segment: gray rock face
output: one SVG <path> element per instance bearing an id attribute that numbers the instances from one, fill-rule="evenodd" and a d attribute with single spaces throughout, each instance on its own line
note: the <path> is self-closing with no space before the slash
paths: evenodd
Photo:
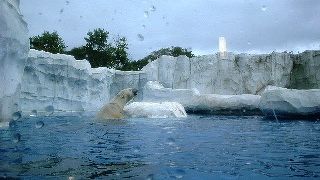
<path id="1" fill-rule="evenodd" d="M 51 107 L 53 107 L 55 113 L 91 111 L 97 111 L 115 95 L 122 89 L 130 87 L 139 89 L 140 86 L 143 86 L 143 72 L 126 72 L 116 71 L 112 69 L 104 68 L 92 68 L 87 60 L 75 60 L 73 56 L 58 54 L 53 54 L 41 51 L 30 50 L 22 81 L 22 86 L 20 98 L 22 111 L 27 114 L 35 110 L 41 114 L 47 114 L 46 110 Z"/>
<path id="2" fill-rule="evenodd" d="M 295 89 L 320 89 L 320 70 L 319 72 L 320 66 L 320 51 L 306 51 L 304 52 L 296 55 L 292 55 L 293 63 L 293 67 L 291 75 L 291 79 L 290 88 Z"/>
<path id="3" fill-rule="evenodd" d="M 10 119 L 13 113 L 20 110 L 20 105 L 18 101 L 20 90 L 20 84 L 23 73 L 25 62 L 29 49 L 29 42 L 27 26 L 26 22 L 22 18 L 19 8 L 19 0 L 2 0 L 0 3 L 0 83 L 0 121 L 6 121 Z"/>
<path id="4" fill-rule="evenodd" d="M 145 66 L 142 70 L 147 73 L 147 81 L 158 81 L 167 88 L 182 89 L 191 89 L 196 88 L 201 94 L 222 94 L 226 95 L 247 94 L 259 94 L 266 86 L 271 85 L 286 87 L 290 85 L 290 74 L 293 63 L 289 53 L 274 53 L 267 55 L 251 55 L 245 54 L 235 55 L 229 52 L 228 59 L 220 59 L 218 55 L 211 55 L 196 57 L 190 59 L 184 55 L 176 58 L 167 56 L 163 56 Z"/>
<path id="5" fill-rule="evenodd" d="M 262 95 L 259 107 L 264 114 L 269 117 L 283 119 L 315 118 L 320 118 L 320 89 L 300 90 L 289 89 L 281 88 L 266 90 Z"/>

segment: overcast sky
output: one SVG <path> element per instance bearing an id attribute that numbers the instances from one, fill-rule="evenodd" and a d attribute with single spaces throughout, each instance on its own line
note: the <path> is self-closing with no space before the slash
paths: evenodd
<path id="1" fill-rule="evenodd" d="M 261 53 L 276 51 L 302 51 L 306 49 L 320 49 L 320 0 L 21 0 L 20 8 L 28 24 L 30 36 L 41 34 L 45 30 L 51 31 L 55 30 L 61 35 L 69 49 L 73 47 L 85 44 L 84 38 L 89 30 L 96 28 L 103 28 L 110 32 L 112 38 L 117 35 L 124 36 L 128 39 L 130 57 L 137 60 L 147 55 L 152 51 L 165 47 L 174 46 L 181 46 L 185 48 L 191 48 L 195 54 L 212 54 L 218 51 L 218 36 L 226 37 L 228 51 L 238 52 Z"/>

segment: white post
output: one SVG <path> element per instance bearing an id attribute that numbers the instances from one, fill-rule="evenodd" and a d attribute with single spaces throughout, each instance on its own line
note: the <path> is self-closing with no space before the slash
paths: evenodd
<path id="1" fill-rule="evenodd" d="M 219 37 L 219 46 L 220 58 L 223 59 L 227 59 L 227 54 L 226 39 L 223 37 Z"/>

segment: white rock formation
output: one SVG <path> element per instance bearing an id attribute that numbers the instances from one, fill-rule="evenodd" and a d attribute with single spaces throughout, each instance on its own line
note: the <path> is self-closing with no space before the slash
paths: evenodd
<path id="1" fill-rule="evenodd" d="M 178 102 L 182 104 L 188 112 L 200 113 L 223 114 L 228 114 L 226 115 L 235 114 L 245 114 L 243 115 L 252 114 L 260 114 L 260 110 L 258 108 L 260 97 L 259 95 L 244 94 L 240 95 L 229 95 L 207 94 L 199 94 L 196 90 L 184 89 L 178 89 L 164 88 L 160 83 L 155 81 L 150 81 L 152 82 L 147 82 L 143 93 L 143 97 L 142 101 L 147 102 L 163 102 L 167 101 Z"/>
<path id="2" fill-rule="evenodd" d="M 58 54 L 53 54 L 42 51 L 30 50 L 23 78 L 20 98 L 23 112 L 28 115 L 33 109 L 40 113 L 46 113 L 46 108 L 49 107 L 49 110 L 52 106 L 55 113 L 68 112 L 91 111 L 96 111 L 99 109 L 121 90 L 125 88 L 131 87 L 139 89 L 139 87 L 143 87 L 143 73 L 141 72 L 123 72 L 105 68 L 92 68 L 87 60 L 75 60 L 73 56 Z"/>
<path id="3" fill-rule="evenodd" d="M 275 118 L 294 118 L 298 119 L 302 117 L 309 118 L 320 118 L 320 89 L 300 90 L 289 89 L 281 88 L 274 88 L 265 91 L 262 95 L 259 107 L 263 113 L 267 116 Z"/>
<path id="4" fill-rule="evenodd" d="M 255 115 L 260 114 L 258 107 L 260 100 L 260 95 L 243 94 L 241 95 L 229 95 L 207 94 L 201 94 L 203 95 L 198 95 L 194 97 L 193 102 L 188 106 L 188 110 L 191 111 L 201 113 L 219 114 L 232 115 Z"/>
<path id="5" fill-rule="evenodd" d="M 60 112 L 85 111 L 95 111 L 106 103 L 121 90 L 129 87 L 139 89 L 138 97 L 134 100 L 148 102 L 162 102 L 166 101 L 181 103 L 187 111 L 220 114 L 255 114 L 261 112 L 258 108 L 260 96 L 254 94 L 261 94 L 269 84 L 284 87 L 293 85 L 293 80 L 300 81 L 298 72 L 290 73 L 298 67 L 293 67 L 293 61 L 298 56 L 286 53 L 273 53 L 269 55 L 249 55 L 245 54 L 235 55 L 229 52 L 227 60 L 221 60 L 218 55 L 201 56 L 190 59 L 184 56 L 175 57 L 163 56 L 144 67 L 142 71 L 123 72 L 106 68 L 91 68 L 87 60 L 77 61 L 71 56 L 47 53 L 31 50 L 29 56 L 23 77 L 22 92 L 20 98 L 23 112 L 30 112 L 34 110 L 44 113 L 47 108 Z M 317 87 L 317 70 L 313 67 L 317 67 L 317 51 L 312 51 L 311 55 L 303 55 L 302 60 L 311 71 L 307 77 L 311 80 L 313 85 Z M 306 59 L 314 58 L 309 66 Z"/>
<path id="6" fill-rule="evenodd" d="M 13 113 L 20 110 L 20 105 L 18 101 L 20 90 L 20 84 L 23 73 L 25 62 L 29 49 L 29 42 L 27 26 L 26 22 L 22 18 L 19 8 L 19 0 L 1 0 L 0 3 L 0 70 L 0 121 L 8 121 Z"/>
<path id="7" fill-rule="evenodd" d="M 143 89 L 143 96 L 142 101 L 147 102 L 165 102 L 163 101 L 177 102 L 181 103 L 185 108 L 187 108 L 193 103 L 193 99 L 196 94 L 196 92 L 190 89 L 180 89 L 164 88 L 159 82 L 155 81 L 148 81 Z"/>
<path id="8" fill-rule="evenodd" d="M 289 53 L 272 53 L 268 55 L 253 55 L 243 54 L 235 55 L 229 52 L 228 59 L 221 60 L 218 54 L 195 57 L 190 59 L 185 56 L 180 56 L 176 58 L 168 56 L 163 56 L 145 66 L 142 70 L 146 72 L 148 81 L 158 81 L 167 88 L 180 89 L 198 89 L 201 94 L 221 94 L 225 95 L 246 94 L 258 94 L 268 85 L 273 85 L 283 87 L 290 85 L 290 74 L 292 67 L 292 60 Z"/>
<path id="9" fill-rule="evenodd" d="M 160 103 L 154 102 L 134 102 L 130 104 L 126 106 L 125 106 L 124 110 L 126 114 L 130 117 L 141 118 L 180 118 L 187 117 L 186 111 L 182 105 L 176 102 L 158 102 Z"/>

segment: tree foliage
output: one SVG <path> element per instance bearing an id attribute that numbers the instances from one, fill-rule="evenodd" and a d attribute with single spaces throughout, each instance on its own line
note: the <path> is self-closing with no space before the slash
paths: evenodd
<path id="1" fill-rule="evenodd" d="M 109 32 L 99 28 L 94 30 L 93 32 L 88 31 L 87 35 L 88 36 L 84 38 L 86 42 L 85 49 L 85 51 L 87 59 L 90 63 L 93 68 L 100 67 L 108 67 L 112 68 L 114 64 L 114 60 L 112 56 L 113 50 L 111 45 L 108 41 Z"/>
<path id="2" fill-rule="evenodd" d="M 84 46 L 80 46 L 82 47 L 76 47 L 72 49 L 71 50 L 66 52 L 67 54 L 72 55 L 73 55 L 75 59 L 80 60 L 86 59 L 87 58 L 86 47 Z"/>
<path id="3" fill-rule="evenodd" d="M 40 35 L 31 37 L 30 40 L 30 48 L 38 50 L 42 50 L 48 52 L 55 53 L 53 54 L 59 53 L 63 53 L 66 47 L 64 42 L 57 32 L 55 31 L 51 33 L 47 31 L 44 31 L 44 33 Z"/>
<path id="4" fill-rule="evenodd" d="M 127 39 L 124 37 L 118 37 L 115 42 L 114 54 L 115 64 L 114 68 L 116 69 L 123 70 L 131 70 L 130 62 L 129 59 L 127 51 L 128 50 L 128 46 Z"/>
<path id="5" fill-rule="evenodd" d="M 74 48 L 69 51 L 68 54 L 73 55 L 77 59 L 87 59 L 90 63 L 93 68 L 99 67 L 103 67 L 114 68 L 120 70 L 130 70 L 129 61 L 127 50 L 128 50 L 128 45 L 126 37 L 117 37 L 112 43 L 109 39 L 109 32 L 103 29 L 99 28 L 88 32 L 86 37 L 84 38 L 87 43 L 83 46 Z"/>
<path id="6" fill-rule="evenodd" d="M 93 68 L 100 67 L 105 67 L 112 68 L 125 71 L 140 70 L 146 65 L 150 62 L 155 60 L 163 55 L 167 55 L 176 57 L 181 55 L 185 55 L 190 58 L 195 56 L 194 55 L 191 50 L 186 49 L 181 47 L 174 46 L 160 49 L 139 60 L 135 61 L 130 61 L 128 53 L 128 47 L 127 38 L 118 36 L 112 41 L 109 40 L 109 32 L 103 29 L 99 28 L 88 32 L 86 37 L 84 37 L 86 44 L 82 46 L 73 48 L 69 51 L 63 51 L 66 47 L 63 41 L 59 36 L 57 32 L 50 33 L 46 31 L 40 36 L 35 36 L 30 38 L 31 48 L 47 51 L 53 53 L 66 53 L 74 56 L 77 60 L 87 59 L 90 63 Z"/>
<path id="7" fill-rule="evenodd" d="M 153 52 L 147 56 L 137 61 L 134 61 L 130 63 L 132 64 L 131 66 L 132 70 L 139 70 L 141 69 L 150 62 L 155 60 L 159 58 L 160 56 L 165 55 L 176 57 L 180 56 L 181 55 L 185 55 L 190 58 L 194 57 L 194 55 L 191 50 L 189 50 L 185 48 L 174 46 L 170 47 L 161 49 Z"/>

